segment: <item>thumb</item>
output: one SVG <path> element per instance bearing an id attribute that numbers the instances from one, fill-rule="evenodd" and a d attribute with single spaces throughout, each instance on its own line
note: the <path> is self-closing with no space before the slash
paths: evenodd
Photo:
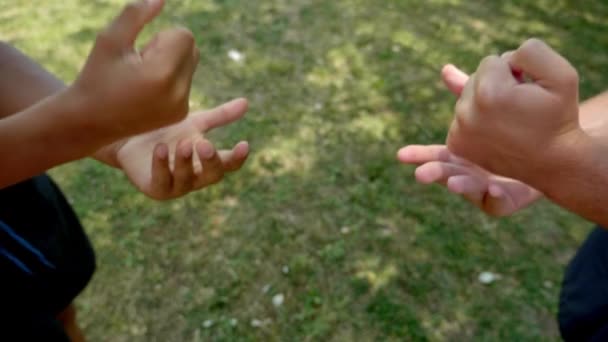
<path id="1" fill-rule="evenodd" d="M 535 83 L 548 90 L 561 90 L 565 89 L 569 90 L 570 86 L 578 87 L 578 74 L 572 65 L 563 57 L 541 40 L 535 39 L 530 39 L 524 43 L 515 51 L 507 56 L 508 61 L 512 68 L 520 70 L 526 75 L 532 78 Z"/>
<path id="2" fill-rule="evenodd" d="M 137 37 L 145 25 L 152 21 L 161 11 L 164 4 L 164 0 L 137 0 L 126 5 L 122 11 L 107 28 L 104 35 L 111 40 L 114 46 L 121 49 L 128 48 L 132 48 Z"/>
<path id="3" fill-rule="evenodd" d="M 468 75 L 453 65 L 449 64 L 443 67 L 442 72 L 442 77 L 443 81 L 449 90 L 456 96 L 460 96 L 464 88 L 466 83 L 469 79 L 469 75 Z"/>

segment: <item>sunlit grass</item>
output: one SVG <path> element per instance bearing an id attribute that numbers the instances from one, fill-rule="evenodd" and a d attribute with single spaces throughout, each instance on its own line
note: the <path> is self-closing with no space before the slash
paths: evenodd
<path id="1" fill-rule="evenodd" d="M 248 96 L 252 110 L 242 122 L 212 135 L 219 146 L 228 146 L 241 139 L 250 140 L 254 152 L 246 168 L 215 187 L 170 203 L 154 203 L 136 192 L 119 173 L 89 160 L 58 168 L 52 172 L 67 193 L 88 230 L 98 251 L 99 271 L 79 302 L 82 322 L 91 341 L 272 340 L 432 340 L 556 340 L 558 335 L 554 318 L 562 270 L 590 225 L 546 203 L 506 220 L 493 220 L 437 187 L 415 185 L 411 169 L 395 162 L 395 151 L 406 143 L 440 143 L 444 138 L 454 100 L 438 80 L 442 64 L 452 62 L 471 72 L 484 55 L 512 49 L 529 36 L 545 38 L 572 60 L 581 72 L 583 97 L 599 92 L 608 82 L 604 71 L 608 66 L 608 26 L 600 19 L 608 16 L 608 6 L 600 2 L 542 1 L 456 1 L 304 0 L 290 1 L 190 0 L 170 1 L 162 17 L 143 33 L 140 45 L 158 29 L 178 24 L 192 28 L 201 49 L 201 61 L 193 87 L 192 106 L 212 106 L 236 96 Z M 51 0 L 38 2 L 0 2 L 0 38 L 13 42 L 68 82 L 76 76 L 94 39 L 95 32 L 118 11 L 122 1 Z M 477 276 L 486 270 L 500 274 L 502 278 L 489 286 L 478 283 Z M 284 303 L 276 308 L 271 298 L 283 293 Z M 234 50 L 244 57 L 237 61 L 228 56 Z"/>

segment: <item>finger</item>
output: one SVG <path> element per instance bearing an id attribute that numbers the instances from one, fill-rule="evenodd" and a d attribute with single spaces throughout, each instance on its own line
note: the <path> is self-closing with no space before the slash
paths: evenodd
<path id="1" fill-rule="evenodd" d="M 508 215 L 516 211 L 515 203 L 513 201 L 507 194 L 506 190 L 501 186 L 497 184 L 489 184 L 487 195 L 483 198 L 482 209 L 487 213 L 493 216 L 500 217 Z"/>
<path id="2" fill-rule="evenodd" d="M 456 96 L 460 96 L 466 84 L 469 79 L 469 75 L 468 75 L 458 68 L 451 64 L 445 65 L 442 70 L 442 78 L 445 84 L 450 91 Z"/>
<path id="3" fill-rule="evenodd" d="M 451 154 L 445 145 L 409 145 L 399 150 L 397 157 L 400 162 L 407 164 L 413 164 L 418 165 L 434 161 L 441 161 L 446 162 L 450 161 Z"/>
<path id="4" fill-rule="evenodd" d="M 468 175 L 458 175 L 448 178 L 446 186 L 450 192 L 461 195 L 464 198 L 473 204 L 481 208 L 482 208 L 485 194 L 487 191 L 487 183 L 475 178 Z"/>
<path id="5" fill-rule="evenodd" d="M 190 89 L 194 75 L 199 63 L 200 56 L 200 52 L 193 39 L 190 56 L 184 58 L 180 67 L 179 75 L 178 78 L 185 81 L 179 84 L 188 89 L 181 89 L 189 94 L 190 93 Z"/>
<path id="6" fill-rule="evenodd" d="M 173 191 L 173 195 L 179 196 L 192 191 L 195 177 L 193 166 L 193 150 L 192 141 L 189 139 L 183 139 L 177 145 L 175 153 L 175 160 L 173 174 L 174 174 Z"/>
<path id="7" fill-rule="evenodd" d="M 565 88 L 569 90 L 572 87 L 578 87 L 578 74 L 572 65 L 562 56 L 542 41 L 537 39 L 530 39 L 521 45 L 510 57 L 509 63 L 516 68 L 521 70 L 527 75 L 532 78 L 534 82 L 546 89 L 552 89 L 561 90 Z"/>
<path id="8" fill-rule="evenodd" d="M 169 150 L 166 144 L 159 144 L 154 148 L 153 157 L 151 177 L 152 186 L 161 197 L 169 193 L 172 186 L 172 177 L 169 165 Z"/>
<path id="9" fill-rule="evenodd" d="M 416 179 L 419 183 L 426 184 L 438 183 L 443 184 L 447 183 L 448 178 L 459 175 L 469 175 L 471 171 L 467 168 L 456 164 L 435 161 L 424 164 L 416 169 L 415 174 Z"/>
<path id="10" fill-rule="evenodd" d="M 194 189 L 200 189 L 207 186 L 215 184 L 222 180 L 224 176 L 224 171 L 222 161 L 214 147 L 210 142 L 205 140 L 206 141 L 199 141 L 195 146 L 203 167 L 202 172 L 196 179 L 194 185 Z"/>
<path id="11" fill-rule="evenodd" d="M 239 170 L 247 160 L 249 153 L 249 146 L 247 142 L 240 142 L 232 150 L 226 151 L 219 151 L 219 156 L 222 161 L 224 170 L 227 172 L 233 172 Z"/>
<path id="12" fill-rule="evenodd" d="M 138 0 L 130 3 L 125 6 L 123 10 L 106 29 L 103 35 L 108 38 L 120 49 L 132 48 L 137 37 L 145 25 L 154 19 L 161 11 L 164 4 L 164 0 Z"/>
<path id="13" fill-rule="evenodd" d="M 240 119 L 244 116 L 248 109 L 248 101 L 243 98 L 239 98 L 221 105 L 211 110 L 197 113 L 193 118 L 195 126 L 200 130 L 205 132 L 215 128 L 227 125 Z"/>
<path id="14" fill-rule="evenodd" d="M 503 53 L 500 57 L 501 59 L 505 61 L 510 65 L 512 74 L 515 79 L 520 83 L 524 83 L 525 79 L 523 71 L 516 66 L 511 64 L 511 61 L 512 55 L 516 52 L 512 50 L 511 51 L 507 51 Z"/>
<path id="15" fill-rule="evenodd" d="M 161 73 L 167 73 L 167 69 L 171 73 L 178 71 L 183 72 L 192 68 L 193 55 L 195 48 L 195 43 L 193 33 L 185 28 L 178 27 L 159 32 L 154 38 L 154 42 L 141 53 L 144 60 L 149 61 L 155 65 L 154 67 Z"/>
<path id="16" fill-rule="evenodd" d="M 483 112 L 485 108 L 494 108 L 501 105 L 505 101 L 510 100 L 505 95 L 507 90 L 518 84 L 518 81 L 514 78 L 508 63 L 497 56 L 490 56 L 483 59 L 475 75 L 474 81 L 475 103 Z"/>
<path id="17" fill-rule="evenodd" d="M 447 187 L 449 191 L 455 194 L 464 195 L 472 198 L 470 199 L 476 199 L 480 200 L 483 198 L 483 194 L 487 191 L 488 187 L 487 182 L 475 177 L 468 175 L 456 175 L 450 177 L 447 181 Z"/>

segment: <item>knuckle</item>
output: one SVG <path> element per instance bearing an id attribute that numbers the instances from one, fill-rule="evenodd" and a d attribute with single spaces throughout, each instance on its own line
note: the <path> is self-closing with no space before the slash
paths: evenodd
<path id="1" fill-rule="evenodd" d="M 518 50 L 523 52 L 532 51 L 542 48 L 546 48 L 546 43 L 540 39 L 538 38 L 531 38 L 529 39 L 528 39 L 522 44 Z"/>
<path id="2" fill-rule="evenodd" d="M 489 112 L 493 110 L 498 104 L 502 102 L 501 95 L 495 91 L 494 87 L 486 81 L 481 81 L 478 85 L 475 92 L 475 106 L 479 111 L 484 112 Z"/>

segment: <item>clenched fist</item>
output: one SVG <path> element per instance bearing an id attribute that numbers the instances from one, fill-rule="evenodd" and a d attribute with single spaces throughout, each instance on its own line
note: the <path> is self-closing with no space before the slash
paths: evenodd
<path id="1" fill-rule="evenodd" d="M 551 162 L 555 160 L 564 163 L 564 151 L 569 146 L 576 143 L 582 131 L 579 125 L 578 112 L 578 74 L 569 62 L 541 41 L 534 39 L 527 41 L 519 48 L 500 57 L 492 56 L 485 58 L 466 84 L 461 96 L 455 107 L 455 118 L 451 126 L 447 140 L 447 145 L 450 151 L 496 174 L 526 181 L 533 177 L 542 177 L 544 171 L 551 170 Z"/>

